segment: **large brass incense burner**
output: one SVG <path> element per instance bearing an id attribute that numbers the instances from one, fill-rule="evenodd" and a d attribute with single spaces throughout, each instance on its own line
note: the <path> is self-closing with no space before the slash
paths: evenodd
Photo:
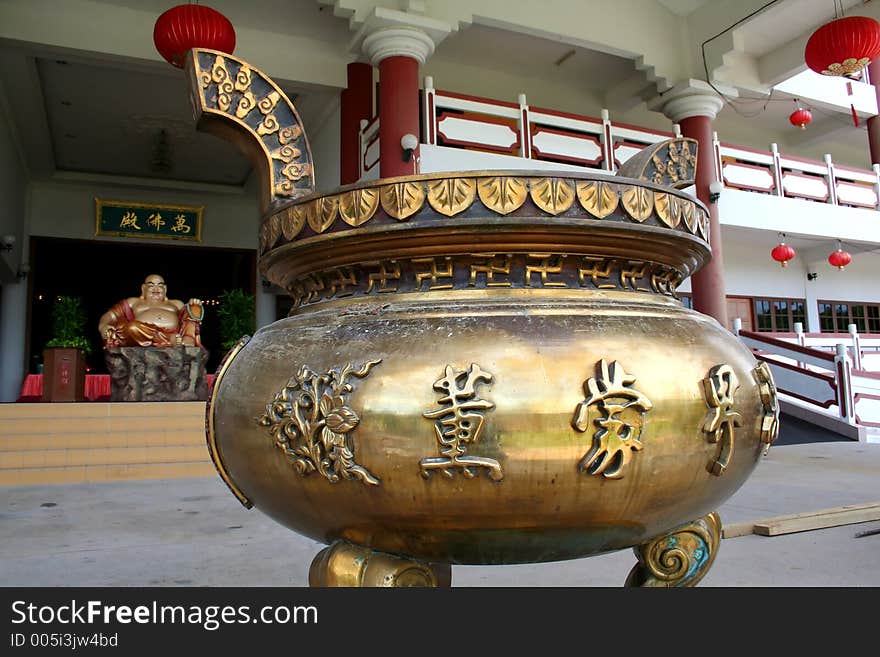
<path id="1" fill-rule="evenodd" d="M 449 582 L 450 564 L 505 564 L 570 559 L 633 546 L 638 560 L 626 582 L 633 585 L 692 585 L 702 578 L 714 559 L 721 536 L 717 507 L 743 484 L 776 434 L 778 410 L 769 370 L 715 320 L 681 306 L 674 290 L 710 257 L 705 206 L 675 188 L 692 181 L 697 144 L 684 138 L 657 144 L 628 161 L 618 176 L 537 172 L 458 172 L 378 180 L 315 195 L 307 141 L 293 106 L 265 76 L 242 61 L 212 51 L 193 51 L 188 66 L 200 127 L 228 136 L 250 150 L 263 182 L 264 217 L 260 234 L 260 272 L 294 297 L 292 314 L 243 339 L 227 356 L 217 375 L 208 408 L 208 445 L 219 473 L 241 503 L 258 508 L 297 532 L 330 545 L 311 564 L 312 585 L 439 585 Z"/>

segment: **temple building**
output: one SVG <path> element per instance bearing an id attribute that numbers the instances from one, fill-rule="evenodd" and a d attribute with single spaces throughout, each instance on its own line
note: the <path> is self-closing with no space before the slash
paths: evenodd
<path id="1" fill-rule="evenodd" d="M 698 176 L 689 191 L 708 206 L 712 262 L 678 288 L 680 300 L 732 329 L 779 334 L 812 334 L 880 336 L 880 130 L 874 62 L 845 76 L 824 76 L 807 68 L 805 46 L 816 29 L 842 15 L 880 18 L 880 3 L 868 1 L 766 0 L 549 0 L 538 2 L 480 0 L 211 0 L 235 28 L 234 54 L 260 68 L 280 85 L 296 107 L 308 136 L 318 191 L 371 179 L 453 170 L 596 171 L 612 174 L 637 151 L 673 136 L 693 137 L 699 145 Z M 131 295 L 149 273 L 164 275 L 170 296 L 206 300 L 203 342 L 212 354 L 211 372 L 223 353 L 210 319 L 222 291 L 240 288 L 255 295 L 257 328 L 285 316 L 292 302 L 287 293 L 261 278 L 257 265 L 260 212 L 252 163 L 229 143 L 195 129 L 185 73 L 162 58 L 154 43 L 154 24 L 174 0 L 4 0 L 0 13 L 0 402 L 18 401 L 26 376 L 40 373 L 52 299 L 65 294 L 83 298 L 94 348 L 88 367 L 104 373 L 97 319 L 115 300 Z"/>

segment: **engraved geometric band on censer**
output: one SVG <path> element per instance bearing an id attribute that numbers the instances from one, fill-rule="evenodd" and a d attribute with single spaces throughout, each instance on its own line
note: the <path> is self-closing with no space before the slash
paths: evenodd
<path id="1" fill-rule="evenodd" d="M 476 253 L 465 255 L 381 260 L 309 274 L 295 280 L 288 290 L 294 301 L 292 310 L 324 300 L 363 296 L 381 296 L 387 293 L 407 293 L 449 290 L 537 289 L 542 288 L 621 291 L 659 294 L 677 299 L 676 290 L 683 277 L 681 273 L 663 264 L 638 260 L 568 254 L 537 253 L 521 254 Z"/>

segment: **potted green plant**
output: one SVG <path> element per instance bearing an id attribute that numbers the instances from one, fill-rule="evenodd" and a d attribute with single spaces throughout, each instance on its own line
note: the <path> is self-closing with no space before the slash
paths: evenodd
<path id="1" fill-rule="evenodd" d="M 42 400 L 51 402 L 70 401 L 84 401 L 86 356 L 91 350 L 89 341 L 85 334 L 87 316 L 80 297 L 57 296 L 51 310 L 52 328 L 52 338 L 46 343 L 43 353 L 43 389 Z"/>
<path id="2" fill-rule="evenodd" d="M 218 297 L 219 305 L 217 309 L 218 325 L 222 348 L 227 351 L 233 347 L 243 335 L 253 335 L 255 328 L 255 296 L 240 289 L 233 289 L 222 292 Z"/>

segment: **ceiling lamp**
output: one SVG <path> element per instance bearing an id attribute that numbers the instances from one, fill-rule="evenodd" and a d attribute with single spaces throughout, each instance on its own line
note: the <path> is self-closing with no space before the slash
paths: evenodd
<path id="1" fill-rule="evenodd" d="M 804 55 L 807 66 L 815 72 L 825 75 L 858 78 L 862 69 L 872 62 L 880 53 L 880 23 L 872 18 L 861 16 L 853 16 L 834 20 L 822 26 L 812 34 L 806 45 Z"/>
<path id="2" fill-rule="evenodd" d="M 841 249 L 840 242 L 838 242 L 837 250 L 831 253 L 828 258 L 828 261 L 831 266 L 836 267 L 840 270 L 843 270 L 845 266 L 849 264 L 852 259 L 851 254 Z"/>
<path id="3" fill-rule="evenodd" d="M 171 8 L 160 15 L 155 24 L 153 37 L 156 48 L 164 59 L 176 67 L 184 68 L 184 55 L 193 48 L 205 48 L 232 54 L 235 47 L 235 31 L 230 21 L 218 11 L 204 5 L 183 4 Z"/>
<path id="4" fill-rule="evenodd" d="M 803 130 L 812 120 L 812 115 L 809 110 L 798 107 L 799 108 L 790 115 L 789 120 L 791 124 Z"/>
<path id="5" fill-rule="evenodd" d="M 782 242 L 771 251 L 771 257 L 776 261 L 780 263 L 782 267 L 786 267 L 789 261 L 795 257 L 796 253 L 794 249 Z"/>

